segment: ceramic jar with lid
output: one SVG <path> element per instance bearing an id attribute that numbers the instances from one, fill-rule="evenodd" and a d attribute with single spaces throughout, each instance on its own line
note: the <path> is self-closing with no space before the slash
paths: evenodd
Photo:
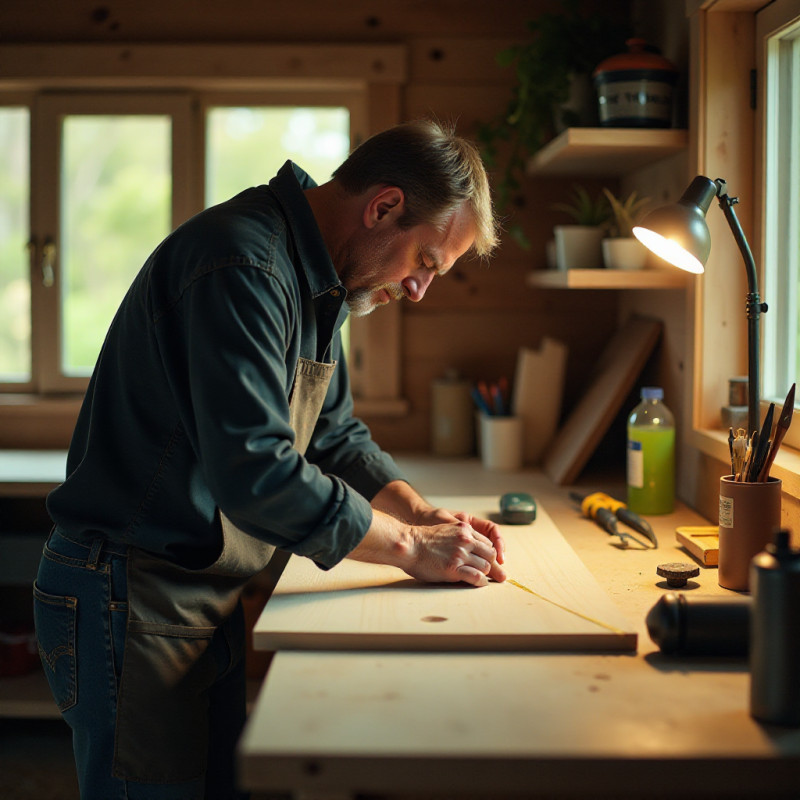
<path id="1" fill-rule="evenodd" d="M 643 39 L 628 39 L 628 52 L 609 57 L 600 63 L 592 73 L 598 96 L 598 112 L 601 126 L 614 127 L 671 128 L 673 112 L 673 91 L 679 71 L 669 60 L 648 48 Z"/>

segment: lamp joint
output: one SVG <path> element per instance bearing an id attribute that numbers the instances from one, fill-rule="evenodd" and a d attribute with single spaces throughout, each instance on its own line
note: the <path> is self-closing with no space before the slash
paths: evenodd
<path id="1" fill-rule="evenodd" d="M 762 313 L 766 313 L 768 309 L 768 306 L 766 302 L 761 302 L 758 293 L 748 293 L 746 297 L 746 307 L 747 317 L 751 319 L 756 318 Z"/>

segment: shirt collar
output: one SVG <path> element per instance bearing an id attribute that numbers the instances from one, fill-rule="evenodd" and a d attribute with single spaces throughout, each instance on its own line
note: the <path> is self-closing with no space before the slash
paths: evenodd
<path id="1" fill-rule="evenodd" d="M 289 159 L 281 168 L 275 177 L 270 180 L 269 185 L 280 203 L 287 218 L 301 264 L 306 275 L 313 298 L 337 288 L 343 289 L 313 214 L 304 194 L 304 190 L 317 185 L 309 175 Z"/>

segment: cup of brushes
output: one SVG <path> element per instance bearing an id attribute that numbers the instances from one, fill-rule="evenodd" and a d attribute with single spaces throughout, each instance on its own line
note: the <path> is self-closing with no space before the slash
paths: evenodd
<path id="1" fill-rule="evenodd" d="M 496 383 L 489 383 L 480 379 L 474 386 L 472 392 L 473 400 L 479 413 L 479 439 L 481 460 L 486 469 L 496 471 L 511 471 L 521 468 L 523 460 L 522 418 L 512 415 L 509 401 L 508 382 L 502 378 Z"/>
<path id="2" fill-rule="evenodd" d="M 794 406 L 795 386 L 792 385 L 778 419 L 773 423 L 776 405 L 770 404 L 762 426 L 748 438 L 742 428 L 734 435 L 732 428 L 729 433 L 729 450 L 731 461 L 731 474 L 720 478 L 719 503 L 719 553 L 718 582 L 721 587 L 739 591 L 749 591 L 749 569 L 751 560 L 771 542 L 775 531 L 781 525 L 781 480 L 770 476 L 770 471 L 776 455 L 791 422 Z"/>

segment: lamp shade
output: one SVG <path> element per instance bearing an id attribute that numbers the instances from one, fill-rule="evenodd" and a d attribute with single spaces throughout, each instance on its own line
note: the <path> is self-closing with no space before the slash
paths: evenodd
<path id="1" fill-rule="evenodd" d="M 697 176 L 686 190 L 677 203 L 660 207 L 646 216 L 639 225 L 633 228 L 634 235 L 650 250 L 673 265 L 692 273 L 702 273 L 710 252 L 710 236 L 705 217 L 709 207 L 717 192 L 717 184 L 704 176 Z"/>

